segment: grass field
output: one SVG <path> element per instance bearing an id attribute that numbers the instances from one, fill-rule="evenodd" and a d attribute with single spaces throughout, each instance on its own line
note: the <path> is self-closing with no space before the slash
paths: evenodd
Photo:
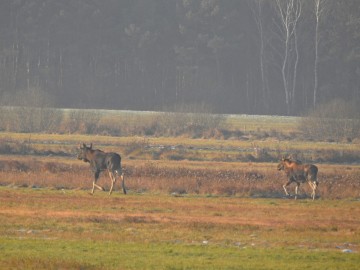
<path id="1" fill-rule="evenodd" d="M 124 195 L 116 193 L 110 197 L 105 193 L 100 192 L 91 197 L 86 191 L 76 190 L 60 190 L 0 187 L 0 269 L 7 269 L 305 269 L 357 269 L 360 262 L 359 250 L 360 238 L 360 202 L 356 200 L 314 200 L 256 199 L 233 197 L 188 195 L 181 198 L 159 193 L 136 194 Z"/>
<path id="2" fill-rule="evenodd" d="M 184 137 L 121 137 L 98 135 L 27 133 L 1 132 L 0 140 L 0 269 L 277 269 L 357 269 L 360 262 L 360 166 L 357 158 L 360 152 L 359 143 L 338 143 L 281 139 L 287 137 L 251 136 L 227 139 L 212 139 Z M 111 196 L 106 192 L 96 191 L 92 197 L 89 193 L 93 176 L 88 164 L 76 159 L 76 149 L 80 142 L 93 143 L 95 148 L 121 153 L 129 195 L 123 195 L 119 190 L 119 182 Z M 300 185 L 300 195 L 298 200 L 284 198 L 282 186 L 286 181 L 284 174 L 276 170 L 278 158 L 286 154 L 295 154 L 306 162 L 315 162 L 319 169 L 319 187 L 315 202 L 309 199 L 310 188 L 306 185 Z M 227 124 L 236 130 L 275 133 L 279 131 L 290 134 L 296 130 L 296 119 L 275 117 L 227 116 Z M 108 190 L 110 182 L 107 175 L 103 174 L 98 183 Z M 293 195 L 294 185 L 288 189 Z"/>

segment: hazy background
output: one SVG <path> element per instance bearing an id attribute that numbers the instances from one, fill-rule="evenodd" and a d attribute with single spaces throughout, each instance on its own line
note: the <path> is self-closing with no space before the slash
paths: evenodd
<path id="1" fill-rule="evenodd" d="M 320 104 L 339 98 L 346 101 L 360 99 L 360 2 L 356 0 L 290 0 L 286 1 L 236 0 L 16 0 L 1 0 L 0 5 L 0 96 L 2 105 L 43 105 L 59 107 L 147 110 L 167 110 L 182 104 L 203 108 L 218 113 L 276 114 L 299 115 Z"/>

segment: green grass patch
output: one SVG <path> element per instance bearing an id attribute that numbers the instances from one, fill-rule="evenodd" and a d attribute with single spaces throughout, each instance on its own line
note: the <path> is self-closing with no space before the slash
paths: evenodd
<path id="1" fill-rule="evenodd" d="M 359 202 L 351 200 L 306 200 L 256 199 L 200 195 L 177 197 L 157 193 L 133 194 L 125 195 L 116 192 L 112 196 L 99 192 L 92 196 L 86 192 L 72 190 L 64 192 L 59 190 L 0 187 L 0 269 L 357 269 L 360 259 L 358 252 L 360 243 L 359 218 Z M 343 253 L 342 249 L 351 249 L 352 253 Z"/>
<path id="2" fill-rule="evenodd" d="M 108 241 L 93 241 L 84 239 L 74 240 L 44 239 L 20 239 L 2 238 L 0 246 L 1 255 L 0 260 L 0 268 L 5 269 L 132 269 L 290 269 L 357 269 L 359 261 L 359 254 L 346 254 L 319 250 L 287 248 L 273 248 L 269 249 L 260 247 L 226 246 L 208 244 L 156 243 L 139 243 Z"/>

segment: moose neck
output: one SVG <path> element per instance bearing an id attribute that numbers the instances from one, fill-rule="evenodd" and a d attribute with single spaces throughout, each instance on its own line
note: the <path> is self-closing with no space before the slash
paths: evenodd
<path id="1" fill-rule="evenodd" d="M 91 149 L 87 149 L 86 153 L 85 154 L 86 159 L 90 161 L 91 160 L 93 160 L 94 156 L 94 154 L 95 150 Z"/>

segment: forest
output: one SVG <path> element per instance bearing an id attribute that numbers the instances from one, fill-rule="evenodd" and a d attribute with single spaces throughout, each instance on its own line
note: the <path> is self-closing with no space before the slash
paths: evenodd
<path id="1" fill-rule="evenodd" d="M 340 98 L 346 101 L 360 100 L 360 2 L 356 0 L 339 1 L 335 0 L 119 0 L 2 0 L 0 6 L 0 105 L 29 106 L 42 106 L 60 108 L 83 108 L 133 110 L 170 110 L 183 103 L 192 110 L 201 109 L 216 113 L 243 114 L 301 115 L 321 104 Z"/>

